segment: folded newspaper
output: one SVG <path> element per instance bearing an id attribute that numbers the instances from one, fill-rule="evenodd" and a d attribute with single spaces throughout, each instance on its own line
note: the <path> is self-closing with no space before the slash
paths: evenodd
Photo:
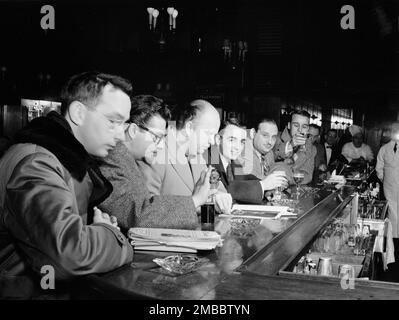
<path id="1" fill-rule="evenodd" d="M 128 232 L 128 236 L 135 250 L 150 251 L 161 251 L 184 252 L 189 252 L 194 253 L 198 250 L 212 250 L 222 245 L 222 240 L 219 234 L 213 231 L 205 231 L 191 230 L 175 229 L 153 228 L 130 228 Z"/>
<path id="2" fill-rule="evenodd" d="M 244 205 L 234 204 L 231 211 L 231 215 L 223 214 L 219 215 L 223 217 L 236 218 L 249 218 L 272 219 L 278 219 L 291 217 L 295 217 L 298 215 L 295 213 L 293 213 L 291 208 L 287 206 L 282 206 L 260 205 Z"/>

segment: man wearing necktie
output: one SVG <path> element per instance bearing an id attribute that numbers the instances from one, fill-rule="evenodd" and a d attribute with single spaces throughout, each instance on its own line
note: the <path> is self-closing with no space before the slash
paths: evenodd
<path id="1" fill-rule="evenodd" d="M 382 146 L 379 151 L 377 157 L 376 170 L 378 178 L 383 182 L 384 193 L 388 203 L 388 215 L 392 225 L 392 232 L 394 240 L 396 254 L 399 250 L 399 226 L 399 209 L 398 205 L 399 199 L 399 154 L 398 150 L 399 136 L 399 122 L 394 122 L 391 127 L 391 141 Z M 395 256 L 398 257 L 397 253 Z"/>
<path id="2" fill-rule="evenodd" d="M 171 116 L 168 107 L 164 104 L 163 100 L 151 95 L 139 95 L 131 98 L 131 108 L 129 120 L 125 126 L 125 141 L 118 144 L 101 163 L 100 168 L 103 174 L 111 183 L 113 187 L 113 193 L 98 207 L 102 210 L 116 216 L 122 230 L 127 230 L 131 227 L 172 228 L 193 229 L 199 227 L 196 209 L 205 203 L 210 193 L 209 178 L 201 183 L 191 196 L 161 195 L 151 195 L 145 185 L 146 183 L 137 163 L 152 163 L 157 154 L 164 148 L 164 144 L 167 137 L 167 122 Z"/>
<path id="3" fill-rule="evenodd" d="M 281 162 L 277 164 L 274 160 L 274 155 L 273 148 L 275 145 L 278 133 L 278 128 L 275 120 L 264 118 L 257 123 L 255 127 L 251 129 L 247 135 L 248 137 L 244 148 L 245 152 L 242 156 L 244 165 L 243 168 L 243 172 L 254 175 L 261 180 L 269 179 L 269 181 L 276 180 L 272 183 L 277 183 L 278 175 L 275 171 L 284 171 L 289 183 L 293 181 L 291 171 L 288 166 Z"/>
<path id="4" fill-rule="evenodd" d="M 336 147 L 337 137 L 337 131 L 333 129 L 329 129 L 325 135 L 325 140 L 324 145 L 326 156 L 326 161 L 327 165 L 330 165 L 337 157 Z"/>
<path id="5" fill-rule="evenodd" d="M 233 198 L 233 200 L 243 203 L 262 203 L 264 192 L 270 190 L 277 188 L 279 186 L 285 187 L 288 184 L 284 174 L 273 174 L 260 181 L 254 174 L 244 174 L 243 166 L 244 162 L 241 156 L 245 146 L 247 134 L 246 128 L 241 125 L 237 119 L 230 119 L 223 124 L 222 128 L 216 137 L 216 143 L 214 148 L 211 148 L 211 163 L 221 174 L 221 181 Z M 267 173 L 270 169 L 270 165 L 266 159 L 261 163 Z"/>
<path id="6" fill-rule="evenodd" d="M 152 195 L 157 195 L 192 196 L 198 188 L 198 183 L 207 170 L 206 162 L 203 156 L 210 146 L 215 144 L 215 135 L 218 133 L 220 125 L 220 116 L 217 110 L 208 102 L 204 100 L 194 100 L 188 105 L 181 109 L 180 117 L 175 125 L 172 124 L 168 126 L 168 132 L 165 147 L 157 155 L 152 163 L 138 162 L 139 167 L 146 181 L 146 185 Z M 232 202 L 231 194 L 227 193 L 222 184 L 219 185 L 215 198 L 216 209 L 220 212 L 230 213 Z"/>

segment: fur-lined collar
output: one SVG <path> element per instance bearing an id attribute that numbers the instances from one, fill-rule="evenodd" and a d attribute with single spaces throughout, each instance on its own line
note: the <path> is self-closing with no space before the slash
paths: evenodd
<path id="1" fill-rule="evenodd" d="M 31 143 L 39 145 L 51 151 L 71 174 L 77 181 L 82 181 L 87 172 L 88 168 L 92 165 L 94 160 L 92 159 L 83 146 L 73 135 L 71 128 L 65 118 L 54 111 L 52 111 L 45 117 L 34 118 L 26 127 L 22 129 L 16 134 L 14 143 Z"/>

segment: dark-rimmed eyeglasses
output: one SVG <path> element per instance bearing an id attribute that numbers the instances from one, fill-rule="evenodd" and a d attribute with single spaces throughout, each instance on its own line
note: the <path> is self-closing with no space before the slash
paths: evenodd
<path id="1" fill-rule="evenodd" d="M 162 140 L 166 139 L 167 135 L 167 134 L 160 135 L 155 133 L 155 132 L 148 128 L 144 126 L 139 124 L 138 127 L 145 131 L 149 132 L 152 136 L 153 141 L 155 144 L 159 144 Z"/>

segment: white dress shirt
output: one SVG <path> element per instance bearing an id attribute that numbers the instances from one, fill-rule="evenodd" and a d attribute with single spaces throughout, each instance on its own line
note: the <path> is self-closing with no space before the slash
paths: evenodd
<path id="1" fill-rule="evenodd" d="M 332 150 L 332 146 L 325 142 L 324 145 L 326 153 L 326 159 L 328 165 L 331 158 Z"/>

